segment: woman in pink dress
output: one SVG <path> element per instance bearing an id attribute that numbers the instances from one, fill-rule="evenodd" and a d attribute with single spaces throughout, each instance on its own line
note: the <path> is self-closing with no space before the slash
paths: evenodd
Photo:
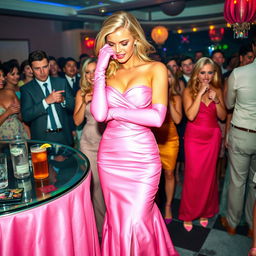
<path id="1" fill-rule="evenodd" d="M 106 214 L 103 228 L 102 251 L 102 256 L 157 256 L 178 255 L 172 243 L 161 214 L 154 201 L 158 187 L 161 171 L 161 165 L 158 148 L 150 127 L 160 127 L 165 119 L 168 90 L 167 70 L 164 64 L 152 60 L 147 56 L 152 51 L 152 47 L 146 40 L 142 28 L 134 16 L 125 12 L 117 12 L 106 19 L 96 39 L 96 52 L 98 59 L 95 75 L 93 97 L 91 105 L 91 112 L 97 121 L 107 121 L 107 126 L 100 143 L 98 155 L 98 169 L 106 206 Z"/>
<path id="2" fill-rule="evenodd" d="M 221 140 L 221 132 L 218 123 L 218 118 L 224 120 L 226 116 L 226 110 L 224 105 L 221 87 L 221 78 L 217 70 L 216 64 L 209 58 L 203 57 L 196 63 L 187 88 L 185 88 L 183 95 L 183 100 L 184 110 L 188 120 L 184 137 L 185 159 L 185 164 L 184 181 L 179 212 L 179 219 L 184 220 L 184 226 L 187 231 L 191 231 L 193 227 L 192 221 L 199 218 L 201 226 L 206 227 L 208 223 L 208 218 L 214 216 L 218 211 L 218 189 L 216 173 L 216 166 Z"/>

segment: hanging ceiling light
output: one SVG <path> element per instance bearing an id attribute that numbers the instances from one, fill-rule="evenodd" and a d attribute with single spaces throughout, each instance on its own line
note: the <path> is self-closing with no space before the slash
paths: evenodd
<path id="1" fill-rule="evenodd" d="M 256 0 L 225 0 L 224 11 L 224 16 L 227 22 L 231 24 L 233 28 L 234 32 L 234 37 L 237 38 L 247 38 L 248 36 L 248 31 L 250 28 L 250 23 L 252 23 L 256 18 Z"/>
<path id="2" fill-rule="evenodd" d="M 179 14 L 184 10 L 185 6 L 185 0 L 171 0 L 170 2 L 160 5 L 161 10 L 166 14 L 171 16 L 175 16 Z"/>
<path id="3" fill-rule="evenodd" d="M 159 45 L 163 44 L 167 39 L 168 37 L 168 31 L 166 27 L 162 26 L 157 26 L 153 28 L 151 32 L 151 37 L 154 41 L 156 43 Z"/>

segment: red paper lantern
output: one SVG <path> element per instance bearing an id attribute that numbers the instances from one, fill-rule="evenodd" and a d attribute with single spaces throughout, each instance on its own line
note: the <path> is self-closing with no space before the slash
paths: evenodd
<path id="1" fill-rule="evenodd" d="M 248 35 L 248 31 L 250 28 L 250 23 L 254 21 L 256 18 L 256 1 L 254 0 L 225 0 L 224 11 L 224 16 L 227 22 L 231 24 L 233 28 L 234 32 L 234 37 L 239 38 L 246 38 Z"/>
<path id="2" fill-rule="evenodd" d="M 210 28 L 209 31 L 209 36 L 211 41 L 216 42 L 220 42 L 222 40 L 224 33 L 224 28 Z"/>

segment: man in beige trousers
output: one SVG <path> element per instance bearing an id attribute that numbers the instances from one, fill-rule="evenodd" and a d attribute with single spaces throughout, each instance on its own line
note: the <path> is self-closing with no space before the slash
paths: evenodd
<path id="1" fill-rule="evenodd" d="M 235 68 L 229 77 L 228 82 L 228 86 L 226 98 L 226 105 L 228 109 L 234 108 L 228 140 L 228 152 L 230 164 L 230 183 L 228 191 L 227 216 L 222 222 L 228 233 L 235 234 L 243 212 L 244 200 L 246 200 L 245 205 L 245 217 L 250 229 L 249 232 L 252 228 L 252 215 L 255 198 L 255 190 L 256 154 L 256 59 L 254 62 L 250 64 L 241 67 Z M 251 44 L 255 55 L 256 53 L 256 39 L 255 38 Z M 247 188 L 246 198 L 245 196 L 246 186 Z"/>

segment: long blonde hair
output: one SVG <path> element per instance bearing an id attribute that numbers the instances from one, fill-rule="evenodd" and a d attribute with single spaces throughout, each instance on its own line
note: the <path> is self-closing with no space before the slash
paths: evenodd
<path id="1" fill-rule="evenodd" d="M 134 53 L 140 60 L 147 61 L 151 61 L 151 59 L 147 56 L 151 53 L 155 51 L 154 47 L 147 41 L 143 30 L 141 26 L 135 17 L 131 14 L 123 11 L 120 11 L 113 14 L 106 19 L 103 23 L 102 27 L 100 31 L 96 37 L 95 53 L 97 57 L 100 49 L 106 44 L 106 37 L 120 28 L 124 28 L 128 29 L 136 41 L 136 45 L 134 49 Z M 119 66 L 118 61 L 111 59 L 106 74 L 108 78 L 115 74 Z"/>
<path id="2" fill-rule="evenodd" d="M 198 75 L 200 71 L 205 65 L 209 64 L 213 67 L 214 71 L 214 75 L 212 80 L 211 82 L 211 86 L 213 86 L 215 88 L 221 88 L 221 76 L 219 72 L 219 70 L 216 63 L 211 59 L 207 57 L 202 57 L 196 62 L 189 81 L 187 86 L 190 90 L 190 92 L 194 100 L 198 93 L 200 88 L 199 86 Z"/>
<path id="3" fill-rule="evenodd" d="M 92 92 L 93 88 L 93 85 L 88 82 L 85 76 L 87 66 L 92 63 L 96 63 L 97 61 L 97 59 L 95 58 L 88 58 L 83 62 L 81 70 L 81 77 L 80 81 L 81 95 L 82 97 L 91 92 Z"/>

